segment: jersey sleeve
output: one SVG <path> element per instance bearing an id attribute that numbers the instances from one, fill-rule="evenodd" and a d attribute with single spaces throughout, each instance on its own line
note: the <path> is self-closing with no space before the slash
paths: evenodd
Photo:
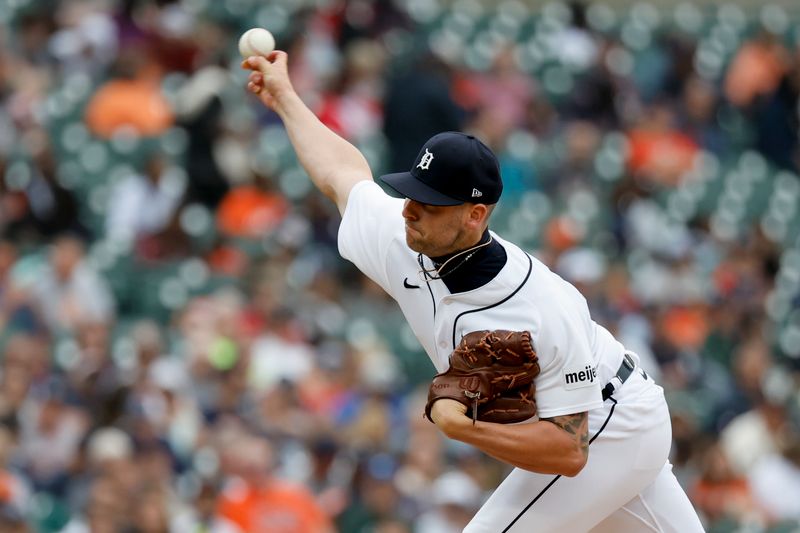
<path id="1" fill-rule="evenodd" d="M 391 247 L 398 238 L 404 238 L 404 224 L 402 216 L 403 199 L 391 198 L 374 181 L 362 181 L 354 186 L 350 193 L 338 234 L 338 247 L 340 255 L 351 262 L 360 270 L 392 296 L 387 269 Z"/>
<path id="2" fill-rule="evenodd" d="M 592 353 L 589 331 L 586 329 L 590 323 L 588 309 L 583 310 L 572 305 L 562 305 L 553 301 L 553 305 L 546 310 L 538 309 L 538 331 L 533 332 L 534 345 L 540 360 L 541 373 L 536 377 L 536 398 L 538 415 L 541 419 L 583 412 L 602 406 L 602 386 L 599 382 L 597 368 Z"/>

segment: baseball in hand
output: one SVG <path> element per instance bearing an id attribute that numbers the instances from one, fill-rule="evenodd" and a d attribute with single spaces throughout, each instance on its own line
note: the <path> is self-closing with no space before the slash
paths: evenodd
<path id="1" fill-rule="evenodd" d="M 267 56 L 275 49 L 275 40 L 273 36 L 268 30 L 261 28 L 252 28 L 243 33 L 239 40 L 238 45 L 240 53 L 244 58 L 252 56 Z"/>

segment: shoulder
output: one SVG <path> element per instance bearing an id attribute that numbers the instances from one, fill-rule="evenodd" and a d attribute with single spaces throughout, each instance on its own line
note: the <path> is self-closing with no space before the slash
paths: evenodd
<path id="1" fill-rule="evenodd" d="M 525 287 L 526 291 L 533 299 L 531 303 L 535 305 L 550 308 L 556 304 L 560 305 L 568 303 L 572 304 L 583 301 L 583 297 L 575 287 L 553 271 L 544 263 L 532 254 L 505 240 L 504 244 L 509 253 L 509 265 L 519 272 L 527 273 L 528 277 Z"/>
<path id="2" fill-rule="evenodd" d="M 375 181 L 363 181 L 356 184 L 350 192 L 346 205 L 342 213 L 342 223 L 339 230 L 339 234 L 370 235 L 375 233 L 398 232 L 403 232 L 403 220 L 402 216 L 403 200 L 389 196 Z"/>
<path id="3" fill-rule="evenodd" d="M 395 204 L 401 207 L 403 200 L 398 198 L 394 198 L 390 196 L 381 188 L 379 184 L 372 180 L 362 180 L 355 184 L 350 191 L 347 203 L 347 211 L 353 205 L 367 204 L 376 207 L 383 204 Z"/>

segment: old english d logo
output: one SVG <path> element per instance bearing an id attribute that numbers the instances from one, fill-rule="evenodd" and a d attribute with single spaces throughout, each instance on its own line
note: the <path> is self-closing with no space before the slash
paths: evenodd
<path id="1" fill-rule="evenodd" d="M 462 377 L 459 381 L 459 387 L 464 390 L 473 392 L 479 389 L 480 381 L 477 376 L 468 376 Z"/>
<path id="2" fill-rule="evenodd" d="M 430 164 L 434 157 L 432 153 L 426 148 L 425 152 L 421 158 L 420 162 L 416 167 L 421 169 L 426 170 L 430 168 Z"/>

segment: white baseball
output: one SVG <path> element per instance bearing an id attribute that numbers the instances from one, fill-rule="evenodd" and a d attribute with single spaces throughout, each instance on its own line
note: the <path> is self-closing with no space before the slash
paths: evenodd
<path id="1" fill-rule="evenodd" d="M 238 45 L 240 53 L 243 57 L 256 56 L 267 56 L 275 49 L 275 40 L 273 36 L 268 30 L 261 28 L 252 28 L 243 33 L 239 40 Z"/>

